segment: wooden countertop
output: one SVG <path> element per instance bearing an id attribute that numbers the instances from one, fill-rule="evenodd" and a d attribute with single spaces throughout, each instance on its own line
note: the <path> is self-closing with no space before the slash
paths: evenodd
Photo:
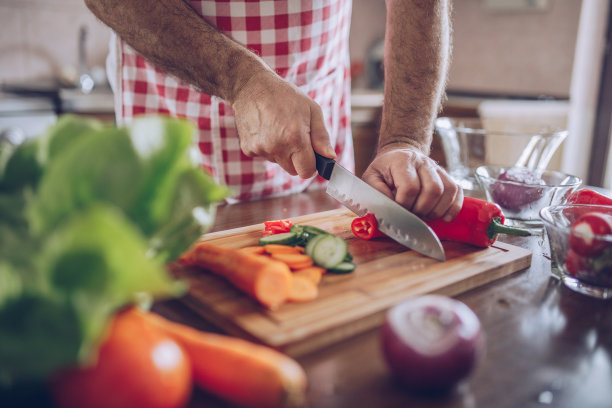
<path id="1" fill-rule="evenodd" d="M 378 341 L 378 330 L 369 331 L 298 359 L 306 371 L 309 383 L 307 407 L 595 407 L 612 407 L 612 302 L 589 298 L 569 290 L 551 275 L 550 253 L 545 236 L 501 238 L 505 242 L 530 249 L 533 253 L 531 267 L 456 297 L 473 309 L 480 319 L 487 338 L 487 352 L 472 377 L 454 392 L 443 396 L 420 396 L 409 393 L 394 382 L 383 362 Z M 322 191 L 219 207 L 213 232 L 260 223 L 266 220 L 299 216 L 340 207 Z M 217 330 L 178 301 L 174 300 L 155 305 L 156 311 L 172 319 L 206 330 Z M 196 389 L 189 407 L 226 407 L 230 405 Z"/>

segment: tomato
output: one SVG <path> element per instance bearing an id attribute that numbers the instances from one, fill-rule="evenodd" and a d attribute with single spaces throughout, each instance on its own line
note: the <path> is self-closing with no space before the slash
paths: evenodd
<path id="1" fill-rule="evenodd" d="M 61 372 L 51 380 L 51 391 L 57 407 L 64 408 L 103 408 L 143 407 L 152 408 L 175 408 L 184 406 L 190 396 L 192 388 L 192 374 L 190 361 L 181 347 L 159 329 L 146 322 L 139 311 L 135 309 L 130 309 L 118 314 L 112 323 L 109 334 L 100 347 L 98 359 L 94 365 L 82 368 L 72 368 Z"/>

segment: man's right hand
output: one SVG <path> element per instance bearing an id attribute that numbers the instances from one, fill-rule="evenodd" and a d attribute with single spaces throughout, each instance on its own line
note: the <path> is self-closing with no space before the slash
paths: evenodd
<path id="1" fill-rule="evenodd" d="M 314 175 L 316 171 L 314 151 L 326 157 L 335 158 L 335 153 L 331 145 L 320 106 L 296 87 L 277 76 L 274 72 L 266 70 L 256 73 L 242 86 L 234 99 L 232 106 L 235 112 L 236 127 L 240 141 L 240 146 L 244 154 L 251 157 L 257 156 L 279 164 L 284 170 L 293 175 L 298 175 L 303 178 L 308 178 Z"/>

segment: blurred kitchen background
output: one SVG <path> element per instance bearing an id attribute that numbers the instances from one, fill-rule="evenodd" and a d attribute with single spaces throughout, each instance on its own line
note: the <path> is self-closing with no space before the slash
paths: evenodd
<path id="1" fill-rule="evenodd" d="M 610 38 L 610 0 L 455 0 L 453 6 L 453 54 L 448 83 L 448 96 L 440 116 L 465 117 L 485 117 L 507 123 L 517 129 L 529 129 L 534 123 L 569 129 L 569 134 L 548 167 L 580 176 L 588 184 L 612 188 L 612 159 L 610 137 L 610 117 L 612 109 L 612 61 L 608 51 Z M 81 0 L 1 0 L 0 5 L 0 131 L 3 137 L 34 137 L 60 114 L 67 112 L 113 120 L 113 99 L 106 80 L 104 68 L 110 31 L 92 15 Z M 385 26 L 385 0 L 354 0 L 350 47 L 353 72 L 353 128 L 358 174 L 365 168 L 373 150 L 382 99 L 382 43 Z M 432 157 L 443 163 L 444 159 L 438 138 L 434 137 Z"/>

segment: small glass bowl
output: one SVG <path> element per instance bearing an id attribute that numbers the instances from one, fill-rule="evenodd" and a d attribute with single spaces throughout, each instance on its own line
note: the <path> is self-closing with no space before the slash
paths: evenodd
<path id="1" fill-rule="evenodd" d="M 612 215 L 612 206 L 607 206 L 579 204 L 556 205 L 543 208 L 540 212 L 540 216 L 543 221 L 549 241 L 553 266 L 558 270 L 561 279 L 567 287 L 577 292 L 601 299 L 612 298 L 612 235 L 595 235 L 584 232 L 577 233 L 584 241 L 597 240 L 600 249 L 596 255 L 590 256 L 579 255 L 572 247 L 570 240 L 571 225 L 582 215 L 591 212 L 598 212 Z"/>
<path id="2" fill-rule="evenodd" d="M 564 204 L 569 196 L 582 182 L 579 177 L 551 170 L 538 170 L 518 167 L 481 166 L 476 169 L 475 174 L 478 181 L 486 195 L 486 199 L 499 205 L 507 219 L 517 221 L 515 225 L 541 227 L 542 223 L 539 214 L 540 210 L 546 206 Z M 508 174 L 518 175 L 525 178 L 528 182 L 520 182 L 503 179 Z"/>

